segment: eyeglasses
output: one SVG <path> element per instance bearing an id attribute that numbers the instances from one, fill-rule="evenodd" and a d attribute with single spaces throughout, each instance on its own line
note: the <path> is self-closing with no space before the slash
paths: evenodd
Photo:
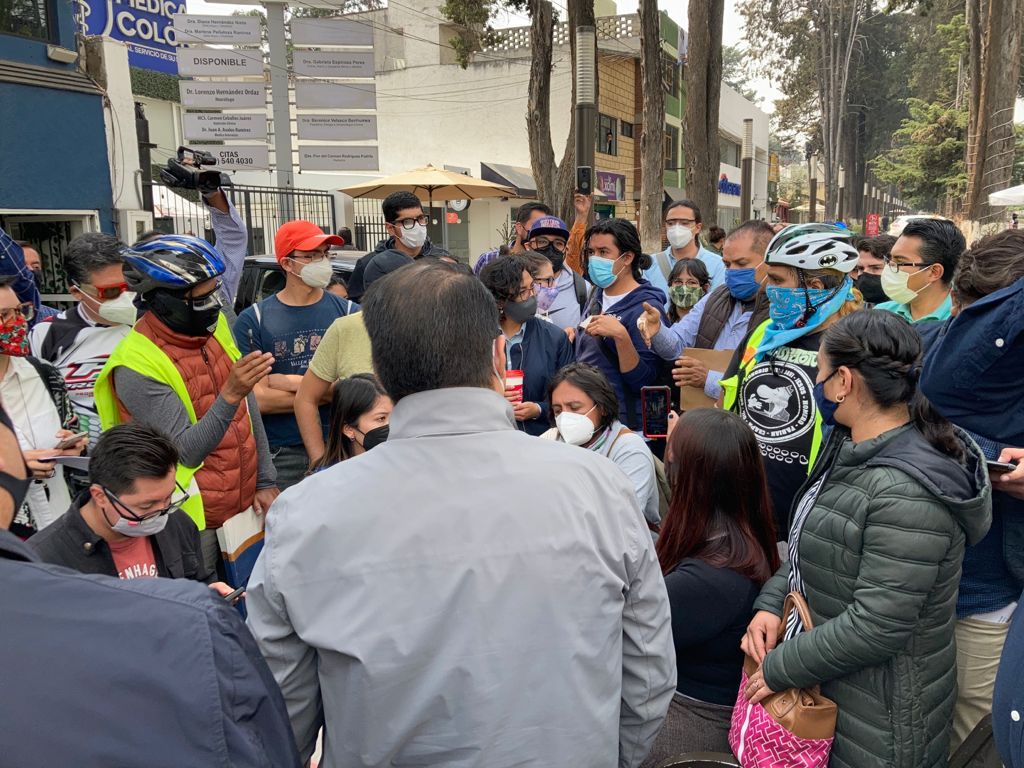
<path id="1" fill-rule="evenodd" d="M 404 229 L 409 230 L 413 229 L 417 225 L 427 225 L 427 215 L 420 215 L 419 217 L 402 219 L 398 220 L 393 223 L 394 226 L 400 226 Z"/>
<path id="2" fill-rule="evenodd" d="M 110 490 L 102 487 L 104 494 L 113 505 L 119 508 L 118 514 L 127 520 L 141 523 L 179 510 L 189 500 L 190 494 L 176 481 L 176 489 L 181 493 L 178 499 L 165 508 L 152 511 L 144 515 L 138 515 L 134 512 Z"/>
<path id="3" fill-rule="evenodd" d="M 218 280 L 215 288 L 211 291 L 201 296 L 185 297 L 193 311 L 200 311 L 217 307 L 219 308 L 224 306 L 224 302 L 221 296 L 222 283 Z"/>
<path id="4" fill-rule="evenodd" d="M 0 309 L 0 323 L 5 326 L 11 325 L 16 322 L 18 318 L 22 318 L 27 321 L 31 321 L 35 315 L 35 306 L 30 302 L 26 302 L 17 307 L 13 308 Z"/>
<path id="5" fill-rule="evenodd" d="M 666 219 L 666 226 L 672 226 L 681 225 L 687 227 L 689 227 L 697 223 L 695 219 L 677 218 L 671 219 Z"/>
<path id="6" fill-rule="evenodd" d="M 519 302 L 525 301 L 527 300 L 536 293 L 536 284 L 531 284 L 529 287 L 523 288 L 515 295 L 511 299 L 512 301 Z"/>
<path id="7" fill-rule="evenodd" d="M 102 301 L 112 300 L 117 298 L 130 289 L 125 281 L 120 283 L 104 285 L 91 285 L 87 284 L 78 286 L 79 290 Z M 91 291 L 95 292 L 94 296 Z"/>
<path id="8" fill-rule="evenodd" d="M 542 236 L 538 236 L 530 240 L 531 247 L 536 250 L 543 250 L 552 245 L 558 252 L 563 252 L 566 247 L 566 240 L 559 238 L 550 238 Z"/>
<path id="9" fill-rule="evenodd" d="M 318 261 L 324 258 L 328 258 L 329 247 L 327 246 L 313 251 L 294 251 L 289 258 L 293 261 L 299 261 L 303 263 L 308 263 L 314 261 Z"/>
<path id="10" fill-rule="evenodd" d="M 551 288 L 555 287 L 557 278 L 553 276 L 546 278 L 534 278 L 534 285 L 537 286 L 547 288 Z"/>
<path id="11" fill-rule="evenodd" d="M 930 267 L 931 263 L 926 263 L 918 262 L 914 263 L 906 262 L 897 262 L 888 257 L 885 261 L 885 265 L 894 273 L 899 273 L 902 267 L 917 267 L 922 268 Z"/>

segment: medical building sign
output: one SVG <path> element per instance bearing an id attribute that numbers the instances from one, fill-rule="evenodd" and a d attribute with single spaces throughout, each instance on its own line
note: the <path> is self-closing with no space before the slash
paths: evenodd
<path id="1" fill-rule="evenodd" d="M 79 22 L 85 34 L 104 36 L 124 42 L 128 47 L 129 65 L 173 74 L 177 73 L 175 50 L 178 43 L 173 24 L 174 16 L 186 11 L 186 3 L 174 0 L 79 0 L 80 11 Z"/>

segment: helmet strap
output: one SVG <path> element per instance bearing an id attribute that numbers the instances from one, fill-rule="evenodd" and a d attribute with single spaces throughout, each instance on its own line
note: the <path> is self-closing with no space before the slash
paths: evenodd
<path id="1" fill-rule="evenodd" d="M 820 307 L 832 300 L 843 286 L 845 279 L 823 299 L 816 305 L 812 304 L 809 295 L 809 288 L 805 279 L 804 270 L 797 269 L 799 281 L 804 292 L 806 308 L 804 313 L 796 323 L 796 327 L 801 328 L 805 327 L 810 318 L 816 311 Z"/>

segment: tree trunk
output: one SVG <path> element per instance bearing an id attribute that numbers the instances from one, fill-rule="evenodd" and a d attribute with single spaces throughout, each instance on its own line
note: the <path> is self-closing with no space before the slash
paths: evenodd
<path id="1" fill-rule="evenodd" d="M 1020 69 L 1023 0 L 987 0 L 987 16 L 972 18 L 975 27 L 969 30 L 972 70 L 971 96 L 980 98 L 976 105 L 972 100 L 971 122 L 975 129 L 971 137 L 973 154 L 968 161 L 968 217 L 983 223 L 997 215 L 988 206 L 988 195 L 1008 186 L 1012 175 L 1016 139 L 1013 121 L 1015 98 Z M 981 29 L 980 61 L 975 60 L 975 35 Z M 974 80 L 977 76 L 977 90 Z"/>
<path id="2" fill-rule="evenodd" d="M 538 199 L 553 206 L 556 201 L 556 182 L 557 170 L 551 136 L 550 117 L 550 104 L 553 34 L 553 10 L 549 0 L 530 0 L 529 9 L 531 20 L 531 64 L 528 96 L 527 129 L 532 172 L 537 188 Z"/>
<path id="3" fill-rule="evenodd" d="M 684 143 L 686 156 L 685 179 L 686 195 L 700 208 L 706 227 L 717 221 L 717 209 L 719 166 L 719 135 L 718 131 L 720 92 L 722 69 L 722 40 L 724 0 L 690 0 L 688 10 L 688 27 L 690 34 L 685 80 L 687 90 L 684 123 Z M 662 114 L 658 118 L 659 126 L 665 120 Z"/>
<path id="4" fill-rule="evenodd" d="M 662 82 L 663 57 L 660 30 L 660 16 L 656 0 L 640 0 L 639 9 L 641 40 L 641 79 L 643 86 L 643 126 L 640 139 L 640 160 L 641 176 L 639 228 L 643 250 L 649 254 L 660 250 L 661 240 L 662 203 L 664 184 L 664 154 L 665 94 Z"/>

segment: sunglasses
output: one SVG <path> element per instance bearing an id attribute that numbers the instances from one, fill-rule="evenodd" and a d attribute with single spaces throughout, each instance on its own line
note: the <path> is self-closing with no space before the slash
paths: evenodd
<path id="1" fill-rule="evenodd" d="M 129 290 L 127 283 L 123 282 L 119 283 L 106 285 L 87 285 L 77 286 L 81 291 L 102 301 L 112 300 L 117 298 Z M 86 290 L 87 287 L 92 290 Z"/>

